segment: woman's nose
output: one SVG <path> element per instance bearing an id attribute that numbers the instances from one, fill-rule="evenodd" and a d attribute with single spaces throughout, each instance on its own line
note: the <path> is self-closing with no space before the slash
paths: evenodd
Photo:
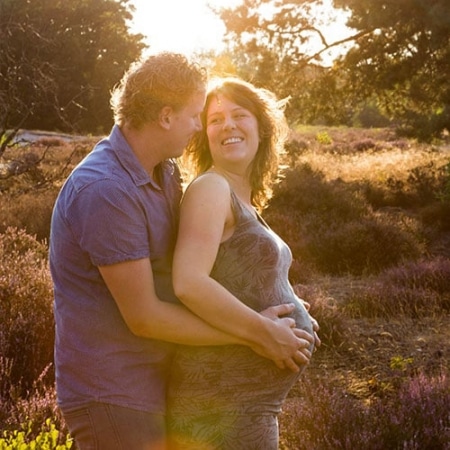
<path id="1" fill-rule="evenodd" d="M 232 129 L 236 128 L 236 125 L 234 120 L 231 116 L 229 117 L 225 117 L 223 125 L 224 130 L 225 129 Z"/>

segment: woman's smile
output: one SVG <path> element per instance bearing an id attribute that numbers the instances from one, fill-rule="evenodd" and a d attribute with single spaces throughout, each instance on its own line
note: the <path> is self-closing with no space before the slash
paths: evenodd
<path id="1" fill-rule="evenodd" d="M 259 144 L 258 122 L 253 113 L 222 95 L 217 98 L 212 99 L 208 107 L 206 129 L 210 146 L 211 155 L 215 166 L 227 165 L 231 163 L 247 166 L 252 162 L 257 152 Z"/>
<path id="2" fill-rule="evenodd" d="M 240 137 L 229 137 L 231 138 L 227 138 L 222 141 L 222 145 L 224 145 L 235 144 L 240 143 L 244 141 L 244 139 Z"/>

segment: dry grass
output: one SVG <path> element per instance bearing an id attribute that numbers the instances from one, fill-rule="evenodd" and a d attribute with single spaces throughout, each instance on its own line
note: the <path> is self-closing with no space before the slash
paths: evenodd
<path id="1" fill-rule="evenodd" d="M 363 130 L 358 129 L 328 128 L 321 131 L 317 128 L 305 127 L 298 130 L 293 134 L 293 138 L 300 141 L 306 141 L 307 147 L 296 159 L 297 164 L 306 163 L 316 170 L 320 170 L 325 176 L 328 181 L 340 179 L 346 182 L 364 181 L 377 184 L 386 182 L 389 177 L 401 180 L 405 180 L 412 169 L 433 163 L 437 166 L 448 164 L 450 157 L 450 150 L 443 146 L 432 146 L 405 140 L 396 140 L 394 132 L 385 129 Z M 329 134 L 332 144 L 323 144 L 317 141 L 316 136 L 320 132 Z M 368 151 L 358 151 L 358 145 L 367 141 L 371 140 L 375 146 Z"/>

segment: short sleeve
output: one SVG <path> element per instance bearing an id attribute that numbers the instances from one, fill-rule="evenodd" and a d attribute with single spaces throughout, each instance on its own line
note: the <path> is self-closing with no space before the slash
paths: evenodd
<path id="1" fill-rule="evenodd" d="M 109 265 L 129 260 L 134 260 L 149 257 L 149 250 L 147 226 L 148 219 L 145 214 L 141 200 L 136 190 L 115 180 L 106 179 L 97 181 L 85 187 L 78 193 L 77 197 L 70 210 L 71 216 L 69 220 L 73 225 L 73 230 L 82 249 L 89 254 L 92 263 L 97 266 Z"/>

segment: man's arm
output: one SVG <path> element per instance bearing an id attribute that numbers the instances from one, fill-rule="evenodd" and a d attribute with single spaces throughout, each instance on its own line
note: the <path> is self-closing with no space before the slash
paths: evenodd
<path id="1" fill-rule="evenodd" d="M 153 277 L 150 260 L 147 258 L 99 267 L 100 272 L 108 288 L 113 296 L 122 315 L 127 325 L 132 332 L 139 336 L 188 345 L 217 345 L 234 343 L 243 344 L 242 340 L 215 329 L 193 314 L 185 306 L 161 301 L 157 296 L 154 288 Z"/>
<path id="2" fill-rule="evenodd" d="M 154 288 L 153 277 L 150 260 L 148 258 L 99 267 L 100 272 L 118 307 L 129 329 L 138 336 L 187 345 L 213 345 L 240 344 L 255 347 L 255 343 L 219 330 L 198 317 L 182 305 L 161 301 L 157 296 Z M 309 361 L 310 355 L 305 349 L 294 351 L 297 364 L 304 364 Z M 292 305 L 281 305 L 276 308 L 276 315 L 281 316 L 292 311 Z M 287 328 L 294 327 L 293 320 L 287 318 L 278 320 L 278 326 Z M 298 370 L 298 365 L 283 365 L 293 370 Z M 263 317 L 263 320 L 272 322 L 272 320 Z"/>

